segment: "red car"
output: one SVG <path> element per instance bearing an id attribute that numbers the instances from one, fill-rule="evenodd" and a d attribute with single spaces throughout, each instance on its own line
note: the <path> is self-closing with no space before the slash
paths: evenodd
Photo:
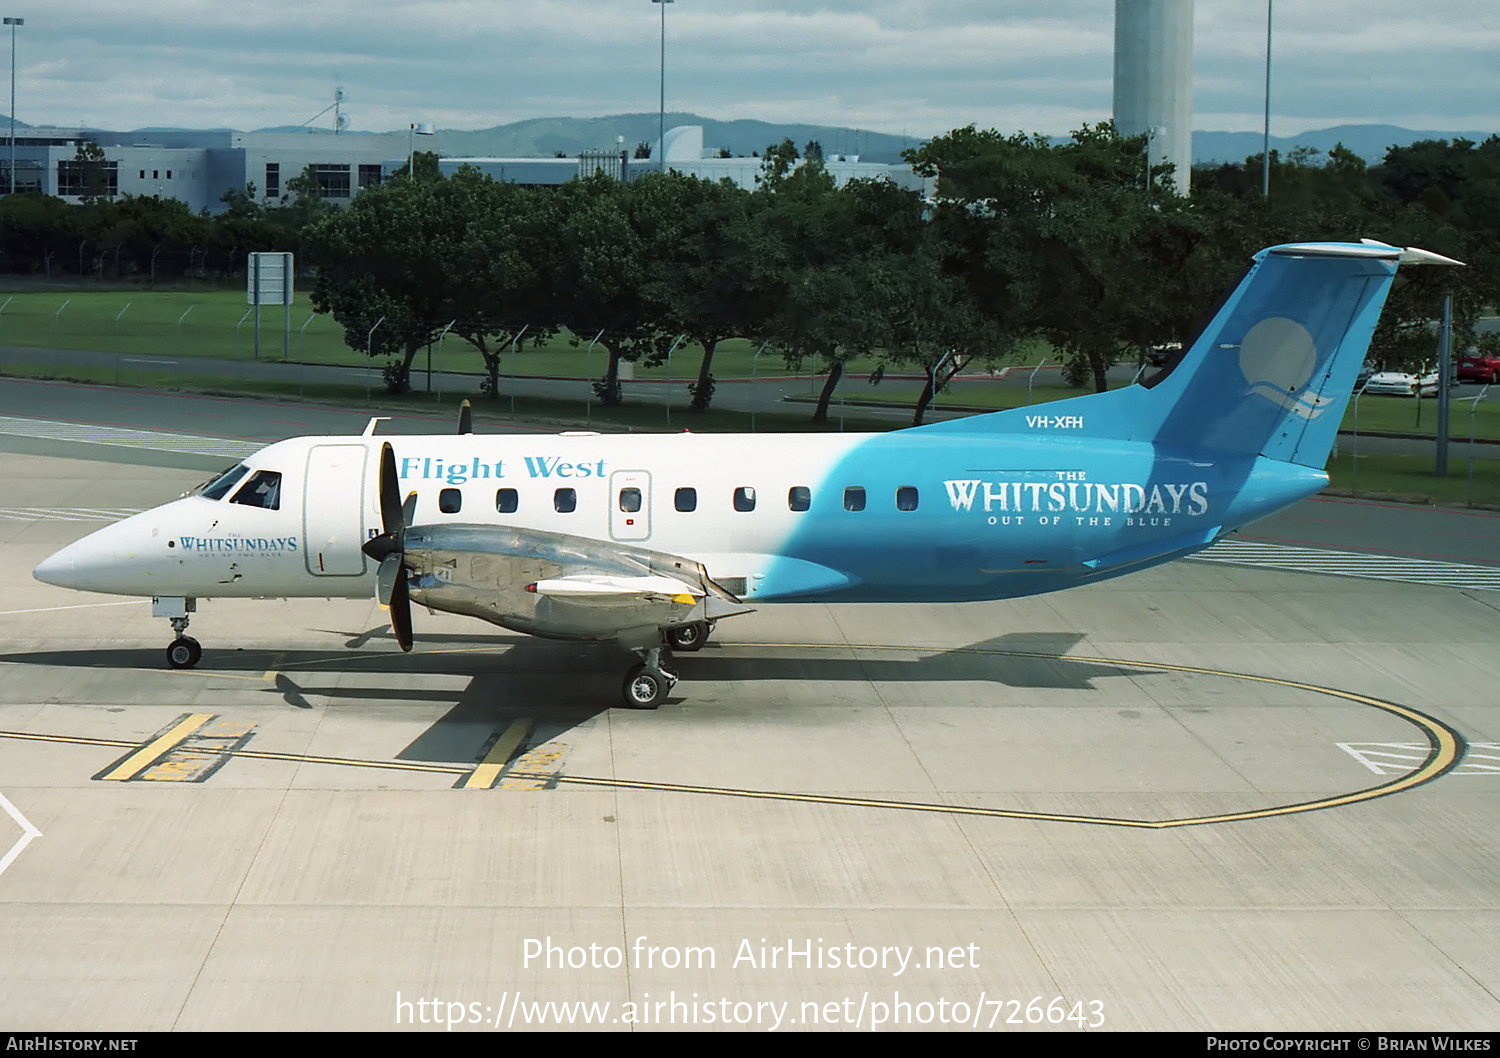
<path id="1" fill-rule="evenodd" d="M 1464 381 L 1500 384 L 1500 356 L 1473 350 L 1459 356 L 1457 368 L 1457 379 Z"/>

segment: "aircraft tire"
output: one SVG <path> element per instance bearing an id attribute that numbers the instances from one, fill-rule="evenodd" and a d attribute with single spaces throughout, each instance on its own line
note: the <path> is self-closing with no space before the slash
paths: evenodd
<path id="1" fill-rule="evenodd" d="M 626 706 L 639 709 L 656 709 L 666 696 L 670 685 L 660 674 L 648 671 L 644 665 L 638 665 L 627 674 L 622 688 Z"/>
<path id="2" fill-rule="evenodd" d="M 190 637 L 182 636 L 173 641 L 166 650 L 166 657 L 169 667 L 176 669 L 193 668 L 201 660 L 202 649 L 198 641 Z"/>
<path id="3" fill-rule="evenodd" d="M 666 638 L 672 650 L 684 652 L 695 652 L 702 649 L 709 637 L 711 627 L 707 621 L 699 621 L 685 625 L 667 629 Z"/>

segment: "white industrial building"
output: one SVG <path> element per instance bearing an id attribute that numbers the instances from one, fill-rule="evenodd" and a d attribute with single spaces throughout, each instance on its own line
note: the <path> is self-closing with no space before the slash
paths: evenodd
<path id="1" fill-rule="evenodd" d="M 85 192 L 82 167 L 77 161 L 78 146 L 88 141 L 98 145 L 104 155 L 103 191 L 107 196 L 138 195 L 180 199 L 195 211 L 221 212 L 223 194 L 253 186 L 257 200 L 273 204 L 285 194 L 287 182 L 312 165 L 325 198 L 345 201 L 364 188 L 379 183 L 391 170 L 405 164 L 405 155 L 392 159 L 396 137 L 315 132 L 157 131 L 128 133 L 56 128 L 17 128 L 14 147 L 16 191 L 37 191 L 77 202 Z M 10 189 L 10 146 L 7 135 L 0 134 L 0 193 Z"/>
<path id="2" fill-rule="evenodd" d="M 195 211 L 222 212 L 224 194 L 253 187 L 255 200 L 274 205 L 287 193 L 287 183 L 311 166 L 323 197 L 337 204 L 349 201 L 363 189 L 377 185 L 407 163 L 408 138 L 401 135 L 338 134 L 327 131 L 241 133 L 230 130 L 117 133 L 97 130 L 33 128 L 16 130 L 16 191 L 35 191 L 77 202 L 88 192 L 76 153 L 83 142 L 97 143 L 105 158 L 101 191 L 108 197 L 128 195 L 176 198 Z M 603 150 L 565 158 L 439 158 L 444 174 L 468 164 L 504 182 L 552 186 L 600 168 L 623 180 L 662 167 L 655 159 L 625 159 L 618 150 Z M 666 168 L 712 180 L 727 178 L 745 188 L 753 187 L 761 165 L 760 158 L 718 158 L 718 151 L 704 148 L 701 126 L 686 126 L 667 130 Z M 838 184 L 854 178 L 887 177 L 919 189 L 923 183 L 904 165 L 876 164 L 832 154 L 824 162 Z M 0 195 L 10 188 L 10 143 L 0 130 Z"/>
<path id="3" fill-rule="evenodd" d="M 439 166 L 446 176 L 466 164 L 500 181 L 537 185 L 560 184 L 575 176 L 601 171 L 618 178 L 630 179 L 643 173 L 669 170 L 711 181 L 728 180 L 745 189 L 753 189 L 762 170 L 761 157 L 721 157 L 719 148 L 705 147 L 703 126 L 689 125 L 666 130 L 664 155 L 660 141 L 652 145 L 651 158 L 631 158 L 624 149 L 585 152 L 577 157 L 549 158 L 443 157 Z M 862 162 L 857 156 L 825 155 L 824 166 L 839 186 L 853 179 L 887 179 L 915 190 L 924 190 L 924 180 L 905 165 Z"/>

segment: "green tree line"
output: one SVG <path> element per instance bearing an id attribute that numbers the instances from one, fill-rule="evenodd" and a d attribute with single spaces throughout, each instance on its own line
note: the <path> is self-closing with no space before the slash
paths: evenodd
<path id="1" fill-rule="evenodd" d="M 351 348 L 385 359 L 391 389 L 404 390 L 415 353 L 448 332 L 470 344 L 485 369 L 485 392 L 500 395 L 500 353 L 516 338 L 541 342 L 562 329 L 608 354 L 596 390 L 605 404 L 621 401 L 621 364 L 659 362 L 682 343 L 701 348 L 691 407 L 711 405 L 715 351 L 726 338 L 745 338 L 825 377 L 813 418 L 824 421 L 839 382 L 855 357 L 926 379 L 916 419 L 954 374 L 1007 360 L 1022 343 L 1045 342 L 1076 382 L 1104 389 L 1108 367 L 1191 337 L 1256 249 L 1281 242 L 1369 238 L 1432 250 L 1468 262 L 1468 269 L 1412 269 L 1402 272 L 1376 338 L 1373 357 L 1392 368 L 1433 360 L 1431 324 L 1444 293 L 1453 293 L 1459 341 L 1472 343 L 1475 318 L 1495 304 L 1500 270 L 1500 139 L 1427 141 L 1393 149 L 1374 167 L 1344 149 L 1271 156 L 1271 195 L 1261 195 L 1262 158 L 1196 170 L 1191 196 L 1177 194 L 1165 167 L 1148 168 L 1144 137 L 1122 137 L 1108 123 L 1084 127 L 1065 140 L 966 127 L 945 133 L 906 153 L 915 171 L 936 181 L 929 200 L 881 179 L 835 184 L 815 150 L 803 159 L 790 141 L 768 147 L 753 191 L 667 172 L 622 183 L 601 174 L 542 189 L 499 183 L 468 168 L 444 179 L 428 156 L 337 210 L 321 199 L 309 173 L 289 182 L 287 199 L 271 208 L 257 202 L 252 188 L 225 196 L 226 210 L 213 218 L 157 198 L 90 199 L 80 207 L 35 194 L 0 199 L 0 269 L 106 276 L 234 275 L 249 251 L 294 249 L 315 274 L 314 305 L 340 322 Z"/>

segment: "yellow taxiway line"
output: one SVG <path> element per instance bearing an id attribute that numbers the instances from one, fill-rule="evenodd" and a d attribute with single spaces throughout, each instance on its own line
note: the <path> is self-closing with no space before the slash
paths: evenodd
<path id="1" fill-rule="evenodd" d="M 128 781 L 213 718 L 214 714 L 194 713 L 185 717 L 175 725 L 122 760 L 112 768 L 96 777 L 104 781 Z"/>

